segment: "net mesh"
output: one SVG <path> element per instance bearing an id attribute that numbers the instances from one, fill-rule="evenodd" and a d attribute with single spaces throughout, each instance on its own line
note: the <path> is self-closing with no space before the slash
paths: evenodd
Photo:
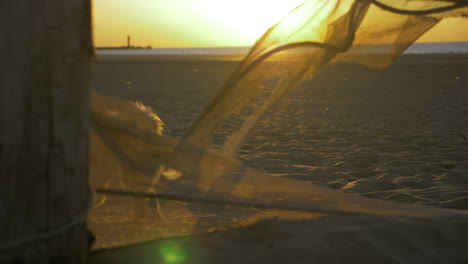
<path id="1" fill-rule="evenodd" d="M 386 67 L 418 38 L 445 17 L 467 17 L 468 3 L 464 1 L 425 1 L 391 0 L 385 1 L 357 0 L 353 1 L 325 0 L 310 0 L 295 8 L 289 15 L 272 27 L 261 37 L 195 121 L 187 134 L 180 139 L 162 135 L 163 123 L 151 109 L 141 104 L 96 93 L 92 94 L 92 122 L 90 154 L 90 179 L 95 195 L 95 207 L 90 214 L 88 222 L 97 239 L 94 248 L 113 247 L 163 237 L 184 235 L 249 225 L 261 219 L 276 217 L 287 219 L 317 218 L 329 214 L 366 214 L 410 217 L 467 216 L 466 212 L 453 210 L 400 204 L 370 199 L 291 179 L 276 177 L 247 166 L 237 159 L 238 151 L 260 118 L 290 90 L 309 79 L 323 66 L 340 61 L 351 61 L 375 68 Z"/>

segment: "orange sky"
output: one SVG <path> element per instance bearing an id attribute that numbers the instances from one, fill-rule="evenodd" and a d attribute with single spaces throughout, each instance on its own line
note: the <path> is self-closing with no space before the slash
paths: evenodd
<path id="1" fill-rule="evenodd" d="M 150 45 L 155 48 L 166 47 L 203 47 L 226 46 L 250 46 L 266 29 L 284 16 L 304 0 L 165 0 L 93 0 L 94 26 L 94 40 L 96 46 L 125 46 L 128 33 L 132 38 L 132 45 L 139 46 L 145 46 Z M 417 42 L 452 41 L 468 41 L 468 19 L 455 18 L 443 21 L 421 38 Z M 268 9 L 263 8 L 268 5 Z"/>

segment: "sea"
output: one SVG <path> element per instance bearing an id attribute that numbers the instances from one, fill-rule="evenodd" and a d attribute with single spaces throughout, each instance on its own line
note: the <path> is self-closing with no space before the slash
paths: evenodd
<path id="1" fill-rule="evenodd" d="M 163 48 L 141 49 L 97 49 L 97 55 L 240 55 L 247 54 L 250 48 L 251 47 L 201 47 L 199 48 Z M 415 43 L 408 48 L 403 54 L 448 54 L 468 53 L 468 42 L 433 42 L 429 43 Z M 380 50 L 380 45 L 373 45 L 364 47 L 367 52 L 373 49 Z"/>

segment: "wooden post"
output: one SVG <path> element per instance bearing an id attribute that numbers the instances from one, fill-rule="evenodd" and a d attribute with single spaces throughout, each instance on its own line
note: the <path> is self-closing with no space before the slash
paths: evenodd
<path id="1" fill-rule="evenodd" d="M 0 263 L 86 263 L 88 248 L 85 218 L 89 196 L 87 175 L 89 115 L 89 80 L 92 52 L 90 0 L 2 0 L 0 4 L 0 178 Z"/>

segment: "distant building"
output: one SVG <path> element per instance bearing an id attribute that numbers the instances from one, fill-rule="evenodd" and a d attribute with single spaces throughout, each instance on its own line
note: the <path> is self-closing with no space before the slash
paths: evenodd
<path id="1" fill-rule="evenodd" d="M 112 49 L 152 49 L 152 47 L 153 46 L 149 45 L 145 47 L 141 46 L 132 46 L 131 41 L 131 36 L 129 35 L 127 35 L 127 45 L 125 46 L 115 46 L 101 47 L 97 47 L 95 48 L 99 50 Z"/>

